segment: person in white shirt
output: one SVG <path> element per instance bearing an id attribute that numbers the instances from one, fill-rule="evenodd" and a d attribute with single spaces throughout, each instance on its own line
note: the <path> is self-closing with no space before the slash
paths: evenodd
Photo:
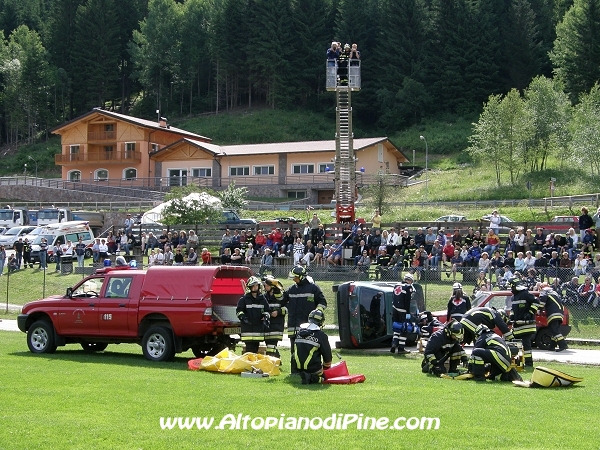
<path id="1" fill-rule="evenodd" d="M 583 253 L 579 253 L 575 259 L 574 264 L 573 271 L 576 276 L 582 275 L 586 274 L 588 265 L 588 260 L 585 258 Z"/>
<path id="2" fill-rule="evenodd" d="M 499 233 L 500 226 L 501 222 L 501 218 L 499 215 L 497 210 L 494 210 L 491 216 L 490 217 L 490 227 L 494 232 L 494 234 L 498 235 Z"/>
<path id="3" fill-rule="evenodd" d="M 533 256 L 531 251 L 527 251 L 524 259 L 525 261 L 525 271 L 529 270 L 530 268 L 534 268 L 535 266 L 535 264 L 536 258 Z"/>

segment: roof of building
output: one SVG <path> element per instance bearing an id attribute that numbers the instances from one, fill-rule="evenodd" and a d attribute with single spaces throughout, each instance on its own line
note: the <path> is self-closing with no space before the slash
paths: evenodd
<path id="1" fill-rule="evenodd" d="M 206 142 L 210 142 L 211 139 L 179 128 L 168 126 L 161 126 L 159 122 L 155 121 L 138 118 L 131 116 L 110 111 L 104 110 L 100 108 L 95 108 L 87 113 L 60 125 L 51 130 L 52 133 L 59 134 L 64 129 L 93 115 L 100 114 L 106 116 L 125 122 L 147 128 L 166 131 L 188 137 L 196 140 L 195 142 L 206 144 Z"/>
<path id="2" fill-rule="evenodd" d="M 171 149 L 185 143 L 201 148 L 216 156 L 229 156 L 292 153 L 325 152 L 335 152 L 336 148 L 336 140 L 310 141 L 271 143 L 232 145 L 218 145 L 210 144 L 192 139 L 184 139 L 167 146 L 156 151 L 152 152 L 152 156 L 160 153 L 167 152 Z M 372 138 L 353 139 L 353 147 L 355 151 L 370 147 L 380 143 L 389 142 L 394 149 L 407 160 L 404 154 L 386 137 L 376 137 Z"/>

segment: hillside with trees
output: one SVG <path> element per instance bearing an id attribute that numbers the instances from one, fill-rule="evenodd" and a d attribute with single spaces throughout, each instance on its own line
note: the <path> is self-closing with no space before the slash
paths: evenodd
<path id="1" fill-rule="evenodd" d="M 325 52 L 332 39 L 357 44 L 361 52 L 363 89 L 354 99 L 356 135 L 399 135 L 409 127 L 436 120 L 455 121 L 462 117 L 481 116 L 469 143 L 471 155 L 476 158 L 492 149 L 498 157 L 498 171 L 508 170 L 511 182 L 520 175 L 507 169 L 505 160 L 517 158 L 525 163 L 515 170 L 544 170 L 552 156 L 568 149 L 572 160 L 599 170 L 589 159 L 595 156 L 582 126 L 589 121 L 597 94 L 594 87 L 600 78 L 600 0 L 180 0 L 0 0 L 0 133 L 0 145 L 34 143 L 47 138 L 51 128 L 98 107 L 154 120 L 159 115 L 179 118 L 258 108 L 334 116 L 334 97 L 324 90 Z M 514 117 L 500 120 L 504 128 L 490 129 L 503 112 Z M 263 133 L 257 133 L 248 142 L 273 141 Z M 444 145 L 433 146 L 432 152 L 443 151 Z M 542 110 L 554 116 L 539 116 Z"/>

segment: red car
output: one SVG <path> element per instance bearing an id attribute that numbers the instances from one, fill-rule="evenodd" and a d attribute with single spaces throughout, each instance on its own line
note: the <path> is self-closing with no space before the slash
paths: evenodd
<path id="1" fill-rule="evenodd" d="M 497 309 L 505 309 L 508 315 L 511 312 L 512 292 L 507 290 L 502 291 L 478 291 L 471 301 L 473 307 L 493 307 Z M 548 328 L 547 318 L 545 309 L 539 309 L 536 316 L 536 320 L 537 332 L 535 337 L 535 341 L 538 348 L 544 350 L 550 350 L 554 348 L 556 344 L 552 340 L 552 334 Z M 569 323 L 569 311 L 565 306 L 564 311 L 564 318 L 560 328 L 561 334 L 566 337 L 572 329 Z M 440 311 L 434 311 L 433 314 L 440 322 L 445 323 L 447 311 L 444 310 Z M 539 297 L 539 292 L 531 292 L 535 297 Z"/>

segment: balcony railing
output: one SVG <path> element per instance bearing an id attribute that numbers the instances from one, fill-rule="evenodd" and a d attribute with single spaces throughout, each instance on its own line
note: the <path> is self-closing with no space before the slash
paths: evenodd
<path id="1" fill-rule="evenodd" d="M 86 153 L 60 154 L 55 155 L 55 164 L 62 165 L 77 164 L 83 162 L 123 163 L 139 163 L 141 160 L 141 151 L 125 150 L 114 150 L 110 151 L 100 150 Z"/>
<path id="2" fill-rule="evenodd" d="M 88 141 L 112 141 L 116 140 L 116 132 L 114 131 L 96 131 L 94 132 L 88 132 Z"/>

